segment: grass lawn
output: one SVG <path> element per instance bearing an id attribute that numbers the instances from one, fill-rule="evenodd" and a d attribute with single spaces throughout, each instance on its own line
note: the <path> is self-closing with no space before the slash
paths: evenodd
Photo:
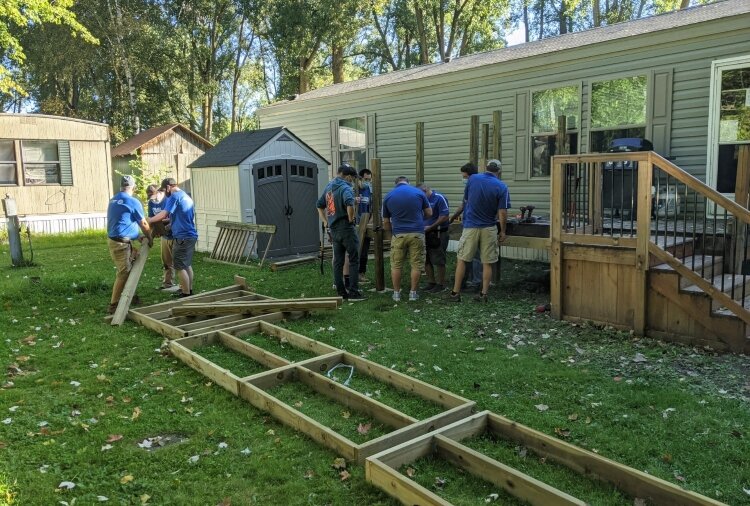
<path id="1" fill-rule="evenodd" d="M 162 351 L 162 337 L 129 321 L 116 329 L 102 322 L 114 275 L 103 233 L 35 238 L 33 268 L 11 269 L 7 245 L 0 245 L 0 364 L 5 375 L 0 381 L 0 504 L 32 505 L 113 503 L 120 504 L 325 504 L 344 505 L 397 504 L 364 481 L 364 467 L 349 463 L 345 480 L 333 466 L 336 455 L 233 396 Z M 315 339 L 346 350 L 476 401 L 479 409 L 487 409 L 705 495 L 731 504 L 750 503 L 749 359 L 634 337 L 606 328 L 555 321 L 533 310 L 549 296 L 524 291 L 523 279 L 541 266 L 504 260 L 502 282 L 492 291 L 490 305 L 477 305 L 468 299 L 454 306 L 428 296 L 415 303 L 393 303 L 389 296 L 367 292 L 368 300 L 281 325 Z M 194 261 L 197 292 L 230 285 L 234 274 L 243 274 L 258 292 L 277 297 L 332 296 L 330 264 L 322 278 L 315 264 L 275 273 L 208 262 L 199 254 Z M 634 504 L 614 490 L 579 478 L 515 445 L 480 437 L 466 443 L 592 504 Z M 414 462 L 408 475 L 457 504 L 484 504 L 489 494 L 500 493 L 499 503 L 516 504 L 493 487 L 432 458 Z M 273 392 L 311 416 L 331 424 L 349 436 L 357 435 L 357 425 L 368 421 L 293 384 Z M 401 396 L 355 372 L 350 386 L 414 416 L 435 414 L 434 406 Z M 139 295 L 148 304 L 169 298 L 155 288 L 160 284 L 160 265 L 154 253 L 141 280 Z M 215 346 L 200 350 L 222 365 L 250 374 L 264 369 Z M 245 338 L 283 356 L 272 339 L 259 335 Z M 392 429 L 374 424 L 367 440 Z"/>

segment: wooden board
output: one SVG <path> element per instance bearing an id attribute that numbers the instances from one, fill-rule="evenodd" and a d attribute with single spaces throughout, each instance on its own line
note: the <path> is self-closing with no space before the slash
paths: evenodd
<path id="1" fill-rule="evenodd" d="M 127 317 L 128 312 L 132 299 L 135 295 L 139 281 L 149 254 L 150 246 L 144 242 L 138 252 L 138 256 L 132 266 L 119 300 L 118 305 L 111 321 L 111 325 L 121 325 Z"/>
<path id="2" fill-rule="evenodd" d="M 337 309 L 341 304 L 341 300 L 299 300 L 283 300 L 248 302 L 234 302 L 219 304 L 188 303 L 171 309 L 171 314 L 175 316 L 191 316 L 212 315 L 217 316 L 231 314 L 242 314 L 255 315 L 281 311 L 281 312 Z"/>

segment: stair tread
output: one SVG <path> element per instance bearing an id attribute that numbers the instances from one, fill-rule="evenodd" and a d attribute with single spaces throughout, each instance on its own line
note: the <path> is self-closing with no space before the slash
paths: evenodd
<path id="1" fill-rule="evenodd" d="M 736 317 L 735 313 L 730 310 L 726 308 L 721 308 L 716 310 L 712 311 L 712 315 L 719 316 L 727 316 Z M 746 310 L 750 310 L 750 295 L 747 295 L 742 305 Z"/>
<path id="2" fill-rule="evenodd" d="M 723 257 L 719 256 L 701 255 L 695 255 L 695 264 L 693 267 L 693 256 L 689 256 L 682 259 L 679 259 L 684 265 L 692 270 L 699 270 L 703 264 L 709 266 L 713 263 L 720 263 Z M 664 263 L 651 267 L 652 270 L 665 271 L 674 271 L 674 268 L 670 264 Z"/>
<path id="3" fill-rule="evenodd" d="M 710 280 L 706 280 L 714 285 L 717 289 L 721 290 L 723 277 L 723 292 L 727 293 L 731 292 L 733 286 L 741 289 L 742 285 L 750 283 L 750 276 L 746 276 L 735 274 L 720 274 L 715 276 Z M 695 284 L 689 286 L 682 289 L 683 291 L 692 292 L 703 292 L 702 288 Z M 746 295 L 750 294 L 750 285 L 746 291 Z M 735 293 L 735 295 L 741 295 L 741 293 Z"/>

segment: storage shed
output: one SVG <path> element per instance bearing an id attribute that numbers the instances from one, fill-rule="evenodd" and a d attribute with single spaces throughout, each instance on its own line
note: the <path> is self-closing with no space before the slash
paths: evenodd
<path id="1" fill-rule="evenodd" d="M 109 127 L 105 124 L 71 118 L 34 114 L 0 114 L 0 192 L 15 198 L 21 222 L 33 232 L 68 232 L 88 228 L 104 228 L 106 224 L 106 209 L 112 192 L 110 156 Z M 4 228 L 6 220 L 1 219 L 0 228 Z"/>
<path id="2" fill-rule="evenodd" d="M 199 236 L 197 247 L 198 251 L 211 251 L 218 236 L 217 221 L 224 221 L 276 225 L 277 230 L 268 253 L 269 258 L 316 251 L 319 243 L 319 225 L 314 203 L 327 184 L 329 162 L 285 127 L 276 127 L 249 132 L 236 132 L 228 136 L 190 165 L 192 172 L 192 194 L 195 204 L 197 225 Z M 257 249 L 263 251 L 269 238 L 264 234 L 258 240 Z"/>
<path id="3" fill-rule="evenodd" d="M 169 177 L 175 178 L 183 189 L 189 193 L 191 192 L 191 177 L 188 166 L 214 145 L 182 124 L 175 123 L 156 127 L 143 131 L 112 149 L 113 165 L 113 180 L 115 185 L 119 184 L 119 174 L 132 174 L 130 162 L 139 159 L 143 165 L 143 169 L 148 173 L 158 175 L 158 178 Z"/>

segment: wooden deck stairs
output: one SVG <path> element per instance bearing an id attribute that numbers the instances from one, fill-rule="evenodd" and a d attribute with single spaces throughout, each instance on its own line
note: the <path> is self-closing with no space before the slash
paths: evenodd
<path id="1" fill-rule="evenodd" d="M 735 353 L 750 353 L 750 212 L 747 204 L 750 191 L 750 165 L 739 171 L 735 203 L 655 153 L 620 153 L 615 155 L 583 155 L 554 157 L 551 232 L 552 304 L 554 316 L 574 321 L 588 320 L 633 330 L 638 334 Z M 602 196 L 608 175 L 604 167 L 610 168 L 622 158 L 637 163 L 637 177 L 632 177 L 630 201 L 607 204 Z M 632 209 L 629 223 L 611 219 L 611 208 Z M 674 199 L 666 205 L 662 196 Z"/>

